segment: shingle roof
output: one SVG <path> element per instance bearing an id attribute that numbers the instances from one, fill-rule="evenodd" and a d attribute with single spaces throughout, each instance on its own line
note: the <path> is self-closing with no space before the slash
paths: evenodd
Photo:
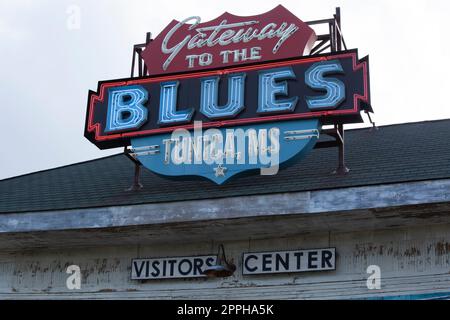
<path id="1" fill-rule="evenodd" d="M 125 205 L 235 196 L 324 189 L 438 179 L 450 178 L 450 119 L 442 120 L 383 126 L 374 131 L 369 128 L 346 131 L 346 163 L 351 170 L 346 176 L 338 176 L 331 173 L 337 166 L 337 148 L 315 149 L 302 160 L 287 168 L 283 169 L 275 176 L 261 176 L 257 174 L 238 178 L 220 186 L 206 180 L 170 180 L 156 175 L 144 168 L 141 173 L 141 178 L 144 188 L 138 191 L 124 191 L 132 184 L 134 172 L 134 164 L 122 154 L 11 178 L 0 181 L 0 213 L 38 211 Z"/>

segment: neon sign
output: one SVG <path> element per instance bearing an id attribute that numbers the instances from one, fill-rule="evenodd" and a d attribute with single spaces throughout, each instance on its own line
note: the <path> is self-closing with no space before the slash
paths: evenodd
<path id="1" fill-rule="evenodd" d="M 273 61 L 271 56 L 264 62 L 233 63 L 229 66 L 202 70 L 190 65 L 189 58 L 182 60 L 188 63 L 182 68 L 175 61 L 184 50 L 212 49 L 230 44 L 241 45 L 245 42 L 260 41 L 270 41 L 271 53 L 279 52 L 297 32 L 305 39 L 312 37 L 308 29 L 302 34 L 299 22 L 267 23 L 268 13 L 259 17 L 236 17 L 228 22 L 223 16 L 208 23 L 201 24 L 198 18 L 192 27 L 187 27 L 188 19 L 173 25 L 150 43 L 154 46 L 157 39 L 161 38 L 162 53 L 155 56 L 161 62 L 159 72 L 142 78 L 131 78 L 99 82 L 97 92 L 90 91 L 88 102 L 85 136 L 100 148 L 131 146 L 132 155 L 146 167 L 159 174 L 167 176 L 202 176 L 220 184 L 240 173 L 251 170 L 260 170 L 264 174 L 272 174 L 278 170 L 278 166 L 299 158 L 314 147 L 322 125 L 340 123 L 353 123 L 362 122 L 360 111 L 370 104 L 368 58 L 358 59 L 357 50 L 351 50 L 322 55 L 289 57 Z M 167 74 L 169 68 L 183 72 Z M 287 10 L 280 6 L 270 13 Z M 276 17 L 287 22 L 289 15 Z M 174 35 L 183 40 L 173 42 Z M 186 29 L 184 34 L 179 30 Z M 150 52 L 149 47 L 144 52 Z"/>

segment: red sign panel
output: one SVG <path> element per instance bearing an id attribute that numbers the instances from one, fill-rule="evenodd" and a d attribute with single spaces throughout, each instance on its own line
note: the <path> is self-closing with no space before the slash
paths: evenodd
<path id="1" fill-rule="evenodd" d="M 260 15 L 243 17 L 225 13 L 213 20 L 202 23 L 200 17 L 191 17 L 180 21 L 174 20 L 152 41 L 146 47 L 142 55 L 150 75 L 155 75 L 188 71 L 196 71 L 254 62 L 261 62 L 301 56 L 308 54 L 316 39 L 315 31 L 285 8 L 280 5 L 268 12 Z"/>

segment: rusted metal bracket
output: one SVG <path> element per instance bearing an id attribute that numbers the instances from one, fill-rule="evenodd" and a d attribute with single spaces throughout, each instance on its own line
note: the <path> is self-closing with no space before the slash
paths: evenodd
<path id="1" fill-rule="evenodd" d="M 338 167 L 333 173 L 340 175 L 342 175 L 347 173 L 351 170 L 345 165 L 345 144 L 344 129 L 343 124 L 338 124 L 337 127 L 337 134 L 339 161 Z"/>
<path id="2" fill-rule="evenodd" d="M 127 149 L 127 147 L 124 147 L 124 154 L 133 162 L 135 166 L 133 183 L 130 187 L 125 190 L 128 191 L 134 191 L 139 190 L 143 188 L 143 184 L 140 181 L 140 176 L 141 166 L 142 164 L 134 157 L 130 154 L 130 150 Z"/>
<path id="3" fill-rule="evenodd" d="M 324 129 L 321 131 L 321 135 L 326 135 L 330 136 L 334 138 L 334 140 L 328 141 L 321 141 L 317 142 L 314 148 L 318 149 L 323 148 L 338 147 L 338 165 L 337 169 L 333 171 L 333 174 L 343 175 L 349 172 L 350 170 L 345 163 L 345 140 L 344 129 L 343 124 L 336 124 L 333 129 Z"/>

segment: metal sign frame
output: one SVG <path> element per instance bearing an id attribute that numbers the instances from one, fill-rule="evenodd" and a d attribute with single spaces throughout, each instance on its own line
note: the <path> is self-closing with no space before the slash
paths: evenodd
<path id="1" fill-rule="evenodd" d="M 337 7 L 332 18 L 309 21 L 305 22 L 308 26 L 328 26 L 328 32 L 323 34 L 318 34 L 316 41 L 310 53 L 312 55 L 316 55 L 328 52 L 331 53 L 347 50 L 347 48 L 342 31 L 341 22 L 341 9 Z M 333 138 L 332 140 L 324 141 L 318 141 L 313 148 L 338 148 L 338 164 L 334 174 L 343 175 L 349 172 L 349 168 L 345 165 L 345 132 L 343 123 L 335 123 L 332 128 L 321 130 L 320 134 Z M 130 78 L 143 77 L 149 74 L 141 54 L 143 50 L 152 40 L 152 35 L 149 31 L 146 35 L 146 39 L 145 43 L 137 44 L 133 46 Z M 135 190 L 143 187 L 139 180 L 141 163 L 131 155 L 132 152 L 125 146 L 124 153 L 129 159 L 135 163 L 135 172 L 133 184 L 128 190 Z M 367 114 L 369 120 L 375 128 L 375 124 L 370 117 L 370 112 L 373 112 L 372 107 L 368 104 L 363 111 Z M 370 81 L 368 84 L 369 95 L 370 97 Z"/>

